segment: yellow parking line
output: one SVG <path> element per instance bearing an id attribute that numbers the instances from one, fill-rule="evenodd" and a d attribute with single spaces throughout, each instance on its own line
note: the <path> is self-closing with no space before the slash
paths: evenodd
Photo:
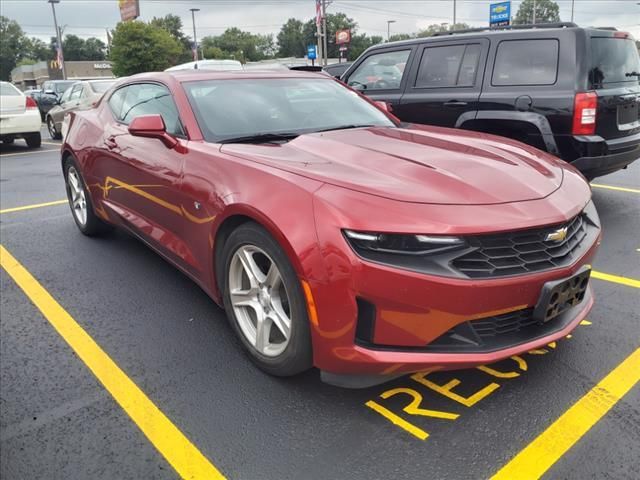
<path id="1" fill-rule="evenodd" d="M 1 153 L 0 151 L 0 158 L 15 156 L 26 155 L 42 153 L 51 152 L 55 152 L 59 150 L 57 149 L 40 149 L 31 151 L 26 152 L 8 153 Z"/>
<path id="2" fill-rule="evenodd" d="M 592 277 L 598 279 L 623 285 L 638 288 L 640 288 L 640 280 L 633 279 L 626 277 L 618 276 L 596 271 L 592 271 L 591 274 Z"/>
<path id="3" fill-rule="evenodd" d="M 69 202 L 66 200 L 57 200 L 59 201 L 54 201 L 37 204 L 27 205 L 25 206 L 9 208 L 0 210 L 0 214 L 10 213 L 14 212 L 27 210 L 44 207 L 59 205 L 64 204 Z"/>
<path id="4" fill-rule="evenodd" d="M 593 184 L 592 182 L 591 186 L 593 187 L 612 190 L 625 192 L 632 193 L 640 193 L 640 190 L 626 187 L 621 187 L 608 185 L 600 184 Z"/>
<path id="5" fill-rule="evenodd" d="M 173 467 L 182 479 L 225 479 L 221 473 L 164 414 L 70 315 L 49 293 L 4 247 L 0 244 L 0 264 L 91 371 L 160 453 Z"/>
<path id="6" fill-rule="evenodd" d="M 618 366 L 560 417 L 546 430 L 534 440 L 493 476 L 491 480 L 538 479 L 551 467 L 620 400 L 640 379 L 640 348 L 638 348 Z"/>

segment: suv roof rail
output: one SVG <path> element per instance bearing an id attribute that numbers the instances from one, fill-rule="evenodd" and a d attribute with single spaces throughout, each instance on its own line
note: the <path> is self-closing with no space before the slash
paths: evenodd
<path id="1" fill-rule="evenodd" d="M 465 33 L 471 33 L 487 31 L 506 30 L 532 29 L 549 28 L 574 28 L 579 26 L 572 22 L 557 22 L 555 23 L 526 24 L 497 27 L 486 27 L 457 30 L 442 32 L 437 32 L 432 36 L 441 36 Z"/>

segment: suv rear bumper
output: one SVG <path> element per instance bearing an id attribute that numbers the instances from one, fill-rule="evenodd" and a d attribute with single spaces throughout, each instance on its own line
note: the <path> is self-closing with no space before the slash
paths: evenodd
<path id="1" fill-rule="evenodd" d="M 571 162 L 572 166 L 578 169 L 586 178 L 591 179 L 611 173 L 623 168 L 640 158 L 640 132 L 634 135 L 607 141 L 598 136 L 574 137 L 577 141 L 583 144 L 591 155 L 581 157 Z"/>

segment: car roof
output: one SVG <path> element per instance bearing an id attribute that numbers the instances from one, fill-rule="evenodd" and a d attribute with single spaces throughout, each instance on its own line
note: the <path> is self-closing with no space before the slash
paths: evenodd
<path id="1" fill-rule="evenodd" d="M 128 81 L 138 82 L 142 80 L 159 81 L 165 81 L 172 79 L 181 83 L 186 82 L 208 80 L 222 80 L 245 79 L 250 78 L 255 79 L 266 78 L 307 78 L 311 79 L 326 78 L 331 78 L 319 75 L 315 72 L 310 72 L 286 70 L 265 70 L 231 71 L 199 70 L 181 70 L 160 72 L 144 73 L 135 75 L 128 77 Z"/>

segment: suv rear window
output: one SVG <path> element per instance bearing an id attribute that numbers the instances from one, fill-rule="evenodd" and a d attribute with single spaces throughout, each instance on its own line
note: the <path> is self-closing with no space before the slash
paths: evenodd
<path id="1" fill-rule="evenodd" d="M 604 84 L 623 82 L 638 82 L 639 77 L 627 74 L 640 73 L 640 62 L 637 48 L 633 40 L 626 38 L 604 37 L 593 37 L 591 40 L 591 68 L 589 72 L 589 80 L 593 88 L 602 88 Z"/>
<path id="2" fill-rule="evenodd" d="M 475 82 L 477 67 L 481 49 L 479 44 L 470 44 L 468 45 L 460 45 L 442 46 L 425 48 L 421 61 L 415 85 L 418 88 L 453 87 L 473 86 Z"/>
<path id="3" fill-rule="evenodd" d="M 533 40 L 514 40 L 502 41 L 498 46 L 492 79 L 492 86 L 541 85 L 553 85 L 556 81 L 557 76 L 559 44 L 556 39 L 535 39 Z"/>

